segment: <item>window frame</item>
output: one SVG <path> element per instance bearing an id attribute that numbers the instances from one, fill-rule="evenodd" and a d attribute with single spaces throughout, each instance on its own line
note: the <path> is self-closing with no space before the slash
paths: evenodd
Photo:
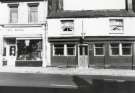
<path id="1" fill-rule="evenodd" d="M 94 56 L 105 56 L 105 44 L 103 43 L 95 43 L 94 46 Z M 98 48 L 102 48 L 103 50 L 103 54 L 101 55 L 97 55 L 96 53 L 96 49 Z M 96 44 L 103 44 L 103 47 L 97 47 L 96 48 Z"/>
<path id="2" fill-rule="evenodd" d="M 65 45 L 63 44 L 53 44 L 53 56 L 64 56 L 65 55 L 64 52 Z M 55 49 L 56 49 L 55 45 L 63 45 L 63 55 L 56 55 L 55 53 Z"/>
<path id="3" fill-rule="evenodd" d="M 110 33 L 115 34 L 115 33 L 118 34 L 124 33 L 124 19 L 120 18 L 119 19 L 115 18 L 111 18 L 110 20 L 109 18 L 110 28 Z M 115 29 L 117 29 L 117 30 L 112 30 Z M 120 27 L 120 30 L 118 30 L 119 29 Z M 112 28 L 113 28 L 113 29 L 112 29 Z"/>
<path id="4" fill-rule="evenodd" d="M 18 15 L 18 10 L 19 4 L 8 4 L 9 10 L 10 11 L 9 16 L 9 23 L 12 24 L 17 24 L 19 20 L 18 21 L 19 16 L 18 18 L 19 13 Z M 16 13 L 17 18 L 16 16 L 15 19 L 17 21 L 12 20 L 15 18 L 12 17 L 12 13 Z"/>
<path id="5" fill-rule="evenodd" d="M 66 49 L 67 51 L 66 56 L 76 56 L 76 45 L 75 44 L 71 44 L 69 45 L 74 45 L 74 47 L 70 47 L 70 48 L 74 48 L 74 54 L 73 55 L 69 55 L 68 52 L 68 45 L 70 44 L 66 44 Z"/>
<path id="6" fill-rule="evenodd" d="M 112 55 L 111 48 L 111 44 L 115 44 L 115 43 L 112 43 L 109 44 L 109 52 L 110 56 L 132 56 L 133 55 L 132 52 L 133 46 L 132 48 L 132 43 L 128 42 L 119 42 L 121 43 L 116 43 L 116 44 L 119 44 L 119 48 L 118 46 L 119 50 L 119 54 L 117 55 Z M 123 55 L 123 51 L 122 48 L 123 50 L 122 44 L 131 44 L 131 48 L 130 46 L 131 50 L 131 54 L 127 55 Z"/>
<path id="7" fill-rule="evenodd" d="M 53 50 L 53 56 L 76 56 L 76 44 L 71 44 L 75 46 L 71 48 L 74 48 L 74 52 L 75 50 L 74 55 L 68 55 L 68 47 L 66 46 L 70 44 L 63 44 L 59 43 L 64 46 L 63 49 L 63 55 L 56 55 L 55 52 L 55 45 L 60 45 L 58 44 L 54 44 L 52 45 L 53 49 L 52 52 Z"/>
<path id="8" fill-rule="evenodd" d="M 110 56 L 120 56 L 120 47 L 120 43 L 110 43 L 109 48 L 110 54 L 109 52 Z M 118 48 L 118 52 L 119 52 L 117 55 L 112 54 L 112 48 L 111 44 L 118 44 L 118 47 L 112 47 L 114 48 Z"/>
<path id="9" fill-rule="evenodd" d="M 133 49 L 132 44 L 132 43 L 121 43 L 122 56 L 132 56 L 132 47 Z M 123 52 L 123 48 L 122 44 L 129 44 L 132 46 L 129 47 L 126 48 L 130 48 L 130 54 L 124 55 Z M 124 48 L 125 48 L 125 47 L 124 46 Z"/>
<path id="10" fill-rule="evenodd" d="M 39 3 L 28 3 L 28 23 L 31 24 L 35 24 L 39 22 L 39 17 L 38 19 L 39 14 L 38 16 L 39 7 L 38 9 Z M 36 12 L 36 19 L 37 17 L 36 21 L 34 20 L 32 22 L 31 14 L 32 16 L 33 10 L 35 14 Z M 31 9 L 33 8 L 36 8 L 36 10 Z M 34 18 L 33 19 L 35 19 L 35 15 Z"/>
<path id="11" fill-rule="evenodd" d="M 74 20 L 60 20 L 61 24 L 61 30 L 63 34 L 67 34 L 75 32 L 74 31 Z M 71 26 L 72 31 L 66 30 L 68 31 L 64 31 L 64 29 L 67 28 L 65 27 L 70 28 Z M 66 26 L 66 25 L 67 25 L 67 26 Z"/>

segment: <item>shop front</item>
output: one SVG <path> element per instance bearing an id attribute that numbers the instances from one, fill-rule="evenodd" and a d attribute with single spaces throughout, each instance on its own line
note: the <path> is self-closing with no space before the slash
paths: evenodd
<path id="1" fill-rule="evenodd" d="M 26 67 L 38 67 L 42 66 L 42 53 L 43 55 L 42 50 L 42 39 L 38 38 L 4 38 L 3 53 L 3 66 L 16 66 L 23 67 L 21 66 Z"/>

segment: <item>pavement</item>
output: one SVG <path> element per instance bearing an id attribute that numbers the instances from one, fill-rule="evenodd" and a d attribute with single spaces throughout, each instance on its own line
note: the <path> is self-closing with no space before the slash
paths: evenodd
<path id="1" fill-rule="evenodd" d="M 116 79 L 114 78 L 121 80 L 121 78 L 125 80 L 125 79 L 128 80 L 134 80 L 135 76 L 135 70 L 121 69 L 104 69 L 88 68 L 64 68 L 48 67 L 47 68 L 41 67 L 1 67 L 0 70 L 0 72 L 15 73 L 27 73 L 40 74 L 44 74 L 59 75 L 75 75 L 82 76 L 80 75 L 85 76 L 97 76 L 101 78 L 101 77 L 105 77 L 105 76 L 110 77 L 106 79 Z"/>

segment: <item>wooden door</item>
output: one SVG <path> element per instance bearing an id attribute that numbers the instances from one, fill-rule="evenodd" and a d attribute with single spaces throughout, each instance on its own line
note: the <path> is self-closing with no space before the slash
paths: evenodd
<path id="1" fill-rule="evenodd" d="M 81 68 L 85 67 L 84 68 L 88 67 L 89 56 L 87 55 L 89 54 L 88 51 L 88 45 L 79 45 L 78 50 L 79 54 L 78 52 L 78 63 L 79 67 L 83 67 Z"/>

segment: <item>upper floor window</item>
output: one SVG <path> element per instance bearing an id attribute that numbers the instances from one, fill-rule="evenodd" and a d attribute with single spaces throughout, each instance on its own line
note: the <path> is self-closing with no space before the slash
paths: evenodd
<path id="1" fill-rule="evenodd" d="M 111 33 L 123 33 L 124 28 L 124 24 L 122 23 L 124 23 L 123 20 L 124 19 L 110 19 L 110 23 Z"/>
<path id="2" fill-rule="evenodd" d="M 62 29 L 62 31 L 65 32 L 72 32 L 74 29 L 74 21 L 72 20 L 61 20 L 62 27 L 61 25 Z"/>
<path id="3" fill-rule="evenodd" d="M 17 23 L 18 21 L 18 4 L 10 4 L 8 5 L 10 9 L 10 17 L 9 22 L 12 23 Z"/>
<path id="4" fill-rule="evenodd" d="M 28 17 L 29 21 L 28 19 L 29 23 L 37 23 L 38 21 L 38 5 L 40 4 L 36 3 L 30 3 L 28 4 L 29 8 L 29 15 Z"/>

